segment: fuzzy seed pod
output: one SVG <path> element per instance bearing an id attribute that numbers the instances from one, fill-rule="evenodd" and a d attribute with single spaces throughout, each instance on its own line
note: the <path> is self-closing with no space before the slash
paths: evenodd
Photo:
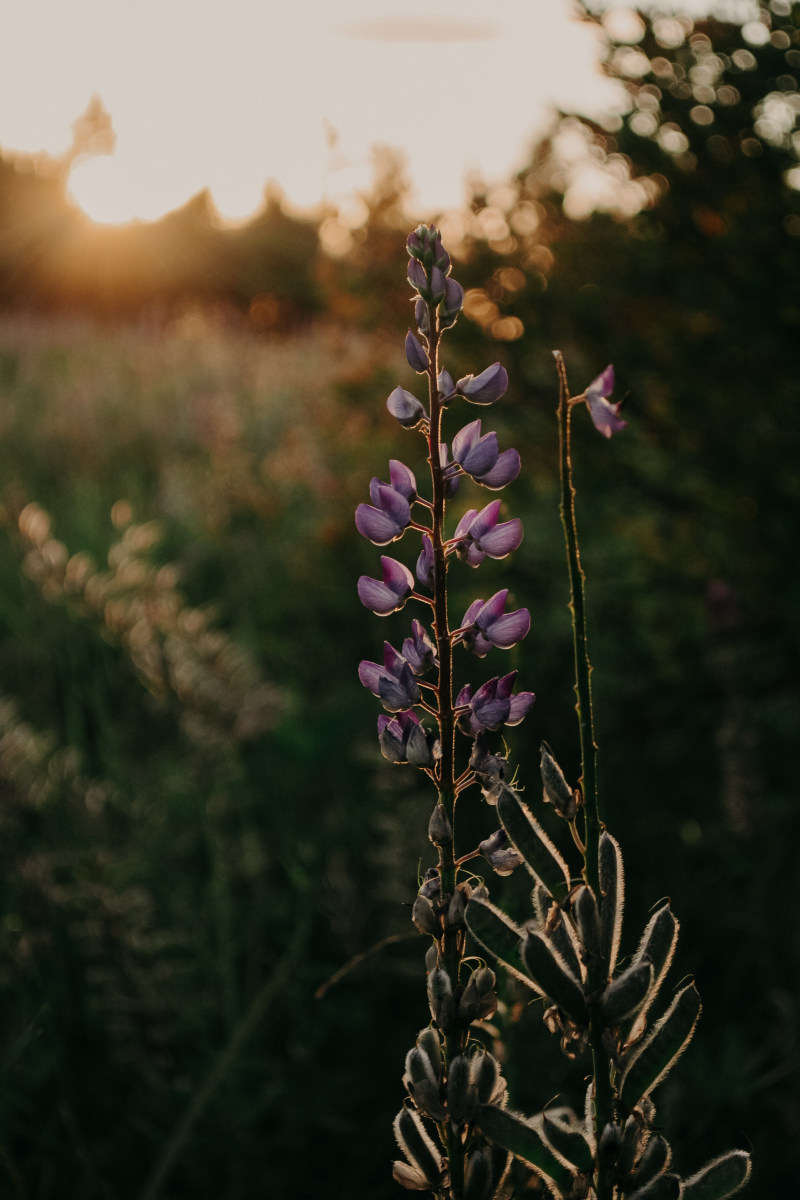
<path id="1" fill-rule="evenodd" d="M 554 1151 L 571 1166 L 583 1174 L 590 1174 L 594 1167 L 594 1156 L 592 1148 L 581 1129 L 575 1124 L 571 1124 L 560 1120 L 543 1111 L 542 1120 L 545 1137 Z"/>
<path id="2" fill-rule="evenodd" d="M 561 769 L 546 743 L 542 742 L 540 749 L 540 771 L 543 785 L 545 802 L 553 805 L 560 816 L 567 820 L 572 821 L 576 815 L 578 806 L 573 789 L 568 784 Z"/>
<path id="3" fill-rule="evenodd" d="M 572 910 L 581 942 L 582 953 L 589 979 L 595 981 L 602 964 L 600 916 L 597 903 L 592 889 L 585 885 L 578 888 L 573 896 Z"/>
<path id="4" fill-rule="evenodd" d="M 661 1081 L 680 1056 L 691 1038 L 701 1009 L 700 998 L 692 982 L 684 987 L 675 997 L 668 1010 L 643 1041 L 626 1057 L 620 1085 L 620 1099 L 629 1111 Z"/>
<path id="5" fill-rule="evenodd" d="M 744 1151 L 734 1149 L 709 1163 L 692 1177 L 684 1180 L 683 1193 L 684 1200 L 725 1200 L 741 1188 L 747 1182 L 750 1172 L 750 1156 Z"/>
<path id="6" fill-rule="evenodd" d="M 627 1193 L 626 1200 L 678 1200 L 681 1196 L 681 1180 L 676 1174 L 662 1174 L 657 1176 L 648 1183 L 631 1193 Z"/>
<path id="7" fill-rule="evenodd" d="M 491 1154 L 485 1149 L 479 1149 L 472 1153 L 468 1160 L 465 1175 L 465 1181 L 463 1193 L 463 1200 L 490 1200 L 494 1194 L 494 1184 Z"/>
<path id="8" fill-rule="evenodd" d="M 598 1151 L 598 1158 L 605 1166 L 615 1166 L 621 1149 L 623 1137 L 622 1130 L 618 1124 L 609 1123 L 604 1128 L 599 1140 Z"/>
<path id="9" fill-rule="evenodd" d="M 470 1060 L 465 1055 L 457 1055 L 450 1061 L 448 1068 L 447 1091 L 447 1100 L 450 1117 L 457 1125 L 470 1121 L 475 1114 L 478 1104 L 478 1094 L 477 1089 L 471 1078 Z"/>
<path id="10" fill-rule="evenodd" d="M 503 1079 L 497 1059 L 489 1051 L 474 1056 L 471 1060 L 471 1075 L 477 1089 L 479 1103 L 502 1105 L 506 1094 L 506 1085 Z"/>
<path id="11" fill-rule="evenodd" d="M 434 1190 L 441 1174 L 442 1166 L 441 1156 L 427 1132 L 420 1116 L 412 1110 L 404 1107 L 397 1116 L 394 1123 L 394 1131 L 398 1143 L 412 1167 L 416 1169 L 426 1181 L 429 1190 Z"/>
<path id="12" fill-rule="evenodd" d="M 454 1000 L 451 981 L 447 973 L 443 968 L 437 967 L 428 975 L 427 988 L 431 1013 L 440 1031 L 445 1034 L 449 1032 L 452 1026 L 454 1015 Z"/>
<path id="13" fill-rule="evenodd" d="M 643 1004 L 651 988 L 653 976 L 652 964 L 646 961 L 631 966 L 607 986 L 600 999 L 599 1014 L 606 1028 L 612 1028 L 634 1015 Z"/>
<path id="14" fill-rule="evenodd" d="M 603 957 L 608 978 L 612 976 L 616 966 L 619 950 L 624 902 L 624 877 L 622 855 L 619 845 L 611 835 L 604 830 L 600 838 L 598 858 L 599 879 L 601 894 L 601 940 Z"/>
<path id="15" fill-rule="evenodd" d="M 523 959 L 531 977 L 539 988 L 575 1023 L 582 1026 L 588 1021 L 588 1010 L 584 991 L 580 982 L 573 974 L 544 933 L 537 930 L 528 930 L 523 945 Z"/>
<path id="16" fill-rule="evenodd" d="M 419 1048 L 427 1057 L 437 1082 L 441 1079 L 442 1058 L 441 1053 L 441 1040 L 438 1033 L 432 1026 L 428 1027 L 421 1031 L 417 1038 L 416 1043 Z"/>
<path id="17" fill-rule="evenodd" d="M 550 893 L 560 902 L 565 899 L 570 887 L 569 873 L 565 862 L 551 841 L 516 793 L 510 788 L 505 788 L 497 803 L 498 816 L 510 839 L 522 856 L 530 872 L 543 883 Z"/>
<path id="18" fill-rule="evenodd" d="M 496 1012 L 498 1004 L 495 988 L 496 979 L 494 973 L 488 968 L 479 968 L 472 973 L 465 987 L 458 1005 L 457 1016 L 459 1021 L 467 1024 L 477 1020 L 483 1020 L 491 1016 Z"/>
<path id="19" fill-rule="evenodd" d="M 521 941 L 524 931 L 507 917 L 502 911 L 487 900 L 479 898 L 474 891 L 466 910 L 466 925 L 471 934 L 489 954 L 500 962 L 517 978 L 528 985 L 533 986 L 521 956 Z"/>
<path id="20" fill-rule="evenodd" d="M 652 1179 L 666 1170 L 671 1160 L 671 1150 L 665 1138 L 659 1134 L 652 1134 L 637 1164 L 633 1174 L 633 1183 L 635 1187 L 642 1187 Z"/>

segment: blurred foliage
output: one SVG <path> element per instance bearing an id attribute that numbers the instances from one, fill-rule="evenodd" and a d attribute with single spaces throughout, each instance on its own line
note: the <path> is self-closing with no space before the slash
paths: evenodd
<path id="1" fill-rule="evenodd" d="M 2 797 L 0 1191 L 16 1197 L 251 1197 L 392 1196 L 390 1122 L 399 1104 L 403 1055 L 426 1018 L 419 941 L 408 920 L 430 802 L 411 772 L 389 769 L 376 752 L 374 700 L 357 684 L 356 663 L 405 630 L 405 617 L 365 621 L 354 579 L 375 566 L 376 552 L 354 533 L 352 510 L 390 458 L 415 453 L 382 404 L 396 383 L 414 387 L 400 344 L 407 325 L 402 164 L 384 150 L 361 228 L 292 216 L 271 193 L 258 219 L 237 230 L 219 228 L 206 196 L 152 226 L 98 230 L 65 203 L 65 164 L 0 160 L 0 502 L 0 790 Z M 754 1144 L 753 1200 L 789 1193 L 800 1114 L 794 1078 L 799 1064 L 791 755 L 798 726 L 796 357 L 800 319 L 800 193 L 797 189 L 799 6 L 774 0 L 757 29 L 642 16 L 636 42 L 609 46 L 609 67 L 629 93 L 631 106 L 612 129 L 563 117 L 525 171 L 442 221 L 468 301 L 445 354 L 454 375 L 503 359 L 513 385 L 490 419 L 503 445 L 518 445 L 525 470 L 506 498 L 527 534 L 513 561 L 485 566 L 482 587 L 506 587 L 533 612 L 533 632 L 510 662 L 539 696 L 534 714 L 508 739 L 532 798 L 541 737 L 574 773 L 577 761 L 564 559 L 557 509 L 554 347 L 563 350 L 576 394 L 612 359 L 630 425 L 609 445 L 578 424 L 575 451 L 607 823 L 626 853 L 629 953 L 652 903 L 668 891 L 683 926 L 676 973 L 694 972 L 706 1007 L 698 1038 L 658 1095 L 687 1173 L 727 1146 Z M 520 1108 L 542 1106 L 561 1078 L 536 1011 L 519 1011 L 510 995 L 504 1035 L 511 1050 L 530 1045 L 530 1065 L 509 1072 Z M 476 843 L 492 828 L 489 814 L 465 808 L 463 821 Z M 454 612 L 474 597 L 475 576 L 454 572 Z M 105 143 L 101 112 L 78 135 Z M 337 970 L 385 939 L 394 939 L 339 978 Z"/>

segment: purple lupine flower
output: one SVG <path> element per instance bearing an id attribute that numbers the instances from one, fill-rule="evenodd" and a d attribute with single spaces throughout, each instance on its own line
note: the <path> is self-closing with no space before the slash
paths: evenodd
<path id="1" fill-rule="evenodd" d="M 481 422 L 479 418 L 460 430 L 453 440 L 452 449 L 454 458 L 475 481 L 493 490 L 500 490 L 516 477 L 520 468 L 520 455 L 514 448 L 499 453 L 496 434 L 491 432 L 481 436 Z"/>
<path id="2" fill-rule="evenodd" d="M 392 718 L 382 715 L 378 717 L 378 735 L 381 752 L 392 763 L 406 763 L 421 767 L 433 767 L 437 759 L 441 757 L 441 746 L 434 734 L 425 729 L 412 710 L 398 714 Z"/>
<path id="3" fill-rule="evenodd" d="M 522 857 L 511 843 L 505 830 L 501 828 L 479 844 L 479 850 L 482 855 L 490 864 L 497 875 L 504 876 L 510 875 L 523 861 Z"/>
<path id="4" fill-rule="evenodd" d="M 370 486 L 370 493 L 374 505 L 359 504 L 356 510 L 355 519 L 356 526 L 360 533 L 378 546 L 383 546 L 402 536 L 411 521 L 410 502 L 397 490 L 374 477 Z"/>
<path id="5" fill-rule="evenodd" d="M 528 691 L 511 695 L 517 672 L 513 671 L 505 676 L 491 679 L 482 685 L 474 694 L 471 685 L 465 685 L 456 700 L 457 707 L 469 705 L 469 712 L 461 715 L 458 723 L 463 732 L 474 735 L 483 730 L 497 730 L 502 724 L 515 725 L 521 722 L 534 702 L 536 696 Z"/>
<path id="6" fill-rule="evenodd" d="M 493 646 L 503 649 L 509 649 L 526 636 L 530 628 L 530 613 L 525 607 L 510 613 L 504 612 L 508 592 L 507 588 L 498 592 L 485 603 L 480 599 L 472 602 L 460 624 L 466 629 L 462 636 L 463 644 L 479 657 L 484 657 Z"/>
<path id="7" fill-rule="evenodd" d="M 434 556 L 432 540 L 428 534 L 422 534 L 422 548 L 416 564 L 416 577 L 421 584 L 432 591 L 434 586 Z"/>
<path id="8" fill-rule="evenodd" d="M 392 713 L 408 710 L 421 699 L 421 694 L 411 664 L 387 642 L 384 642 L 384 661 L 383 665 L 368 661 L 362 661 L 359 666 L 358 675 L 363 685 L 380 699 L 385 709 Z"/>
<path id="9" fill-rule="evenodd" d="M 357 582 L 358 594 L 362 604 L 379 616 L 386 616 L 402 608 L 413 589 L 414 579 L 408 568 L 393 558 L 381 556 L 382 581 L 362 575 Z"/>
<path id="10" fill-rule="evenodd" d="M 421 374 L 427 371 L 429 367 L 429 359 L 427 353 L 410 330 L 406 337 L 405 346 L 405 350 L 408 363 L 414 371 Z"/>
<path id="11" fill-rule="evenodd" d="M 476 404 L 491 404 L 502 396 L 508 387 L 508 377 L 506 369 L 499 363 L 495 363 L 476 376 L 471 374 L 461 378 L 456 385 L 457 392 L 462 395 L 469 401 Z"/>
<path id="12" fill-rule="evenodd" d="M 435 644 L 419 620 L 415 619 L 412 622 L 412 635 L 404 640 L 402 650 L 402 655 L 415 675 L 420 675 L 430 668 L 438 665 Z"/>
<path id="13" fill-rule="evenodd" d="M 504 558 L 521 544 L 523 534 L 521 521 L 517 518 L 498 524 L 501 501 L 496 499 L 479 512 L 473 509 L 464 514 L 455 531 L 454 540 L 457 541 L 456 552 L 461 559 L 473 567 L 477 567 L 487 555 L 496 559 Z"/>
<path id="14" fill-rule="evenodd" d="M 411 393 L 398 385 L 392 392 L 387 400 L 387 409 L 399 422 L 404 428 L 415 428 L 426 416 L 426 410 L 420 401 Z"/>
<path id="15" fill-rule="evenodd" d="M 627 422 L 619 417 L 620 403 L 612 403 L 607 398 L 613 390 L 614 384 L 614 365 L 610 365 L 586 388 L 585 397 L 594 424 L 597 430 L 607 438 L 620 431 L 626 426 Z"/>

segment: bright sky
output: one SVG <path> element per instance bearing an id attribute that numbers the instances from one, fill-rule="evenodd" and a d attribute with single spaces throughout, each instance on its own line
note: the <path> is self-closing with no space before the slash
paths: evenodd
<path id="1" fill-rule="evenodd" d="M 602 43 L 595 29 L 574 20 L 569 0 L 277 0 L 3 0 L 0 15 L 0 147 L 6 151 L 63 153 L 71 143 L 72 124 L 96 94 L 110 114 L 117 139 L 113 155 L 84 162 L 73 169 L 73 196 L 98 220 L 154 219 L 208 186 L 222 215 L 242 219 L 260 206 L 266 181 L 275 179 L 293 204 L 308 208 L 323 198 L 340 203 L 371 180 L 370 147 L 377 143 L 401 148 L 407 157 L 416 212 L 460 205 L 466 197 L 464 177 L 474 171 L 488 182 L 501 181 L 524 163 L 535 136 L 545 127 L 552 105 L 595 114 L 614 102 L 614 87 L 598 70 Z"/>

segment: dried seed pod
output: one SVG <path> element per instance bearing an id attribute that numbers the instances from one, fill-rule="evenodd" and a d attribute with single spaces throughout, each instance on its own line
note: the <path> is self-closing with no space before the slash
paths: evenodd
<path id="1" fill-rule="evenodd" d="M 597 980 L 597 973 L 601 967 L 602 960 L 600 915 L 596 899 L 592 890 L 587 885 L 582 885 L 573 893 L 572 910 L 580 940 L 583 960 L 590 980 Z"/>
<path id="2" fill-rule="evenodd" d="M 686 1200 L 725 1200 L 741 1188 L 747 1182 L 750 1172 L 750 1155 L 745 1151 L 733 1150 L 710 1162 L 692 1177 L 684 1180 L 682 1197 Z"/>
<path id="3" fill-rule="evenodd" d="M 463 1200 L 490 1200 L 494 1194 L 494 1181 L 491 1155 L 487 1149 L 478 1149 L 469 1156 L 466 1168 L 463 1195 Z"/>
<path id="4" fill-rule="evenodd" d="M 411 1109 L 404 1107 L 398 1114 L 394 1122 L 394 1132 L 398 1143 L 412 1167 L 417 1169 L 425 1179 L 429 1190 L 434 1190 L 441 1174 L 442 1166 L 441 1155 L 425 1129 L 422 1118 Z"/>
<path id="5" fill-rule="evenodd" d="M 507 917 L 502 911 L 487 900 L 476 899 L 474 893 L 466 909 L 466 924 L 469 931 L 485 950 L 505 966 L 512 974 L 530 987 L 532 983 L 525 967 L 521 952 L 521 941 L 524 931 Z"/>
<path id="6" fill-rule="evenodd" d="M 607 986 L 600 997 L 599 1006 L 599 1014 L 606 1028 L 612 1028 L 634 1015 L 645 1001 L 652 985 L 653 971 L 652 964 L 648 961 L 638 963 L 634 963 Z"/>
<path id="7" fill-rule="evenodd" d="M 483 1104 L 502 1104 L 506 1093 L 506 1085 L 503 1079 L 497 1059 L 489 1051 L 475 1055 L 471 1060 L 471 1075 L 477 1090 L 479 1102 Z"/>
<path id="8" fill-rule="evenodd" d="M 701 1009 L 700 999 L 694 984 L 690 983 L 678 992 L 668 1010 L 644 1040 L 626 1057 L 619 1092 L 623 1104 L 629 1110 L 661 1081 L 681 1054 L 691 1038 Z"/>
<path id="9" fill-rule="evenodd" d="M 622 854 L 619 845 L 611 835 L 604 830 L 600 837 L 598 857 L 599 879 L 601 894 L 601 933 L 603 957 L 609 976 L 613 975 L 619 951 L 624 903 L 624 878 Z"/>
<path id="10" fill-rule="evenodd" d="M 575 791 L 568 784 L 561 769 L 546 743 L 542 742 L 540 749 L 540 770 L 544 791 L 544 801 L 553 804 L 557 812 L 567 820 L 572 821 L 577 813 L 578 804 Z"/>
<path id="11" fill-rule="evenodd" d="M 580 981 L 573 974 L 544 933 L 536 930 L 529 930 L 523 943 L 523 959 L 530 975 L 539 989 L 557 1005 L 568 1017 L 580 1026 L 588 1022 L 588 1011 L 584 991 Z"/>
<path id="12" fill-rule="evenodd" d="M 543 1131 L 548 1142 L 557 1155 L 569 1165 L 584 1174 L 592 1173 L 594 1166 L 594 1156 L 592 1148 L 581 1129 L 574 1123 L 565 1122 L 543 1111 L 542 1117 Z"/>
<path id="13" fill-rule="evenodd" d="M 442 1033 L 448 1033 L 452 1026 L 454 1015 L 454 1000 L 451 982 L 448 973 L 442 968 L 438 967 L 429 973 L 427 983 L 427 989 L 430 1008 L 433 1017 Z"/>
<path id="14" fill-rule="evenodd" d="M 472 1119 L 478 1107 L 478 1091 L 472 1079 L 470 1059 L 463 1055 L 454 1056 L 448 1066 L 447 1099 L 450 1118 L 457 1124 L 462 1124 Z"/>
<path id="15" fill-rule="evenodd" d="M 558 901 L 564 901 L 571 885 L 567 865 L 549 838 L 516 793 L 507 787 L 498 800 L 497 809 L 499 818 L 509 837 L 522 856 L 530 872 L 539 880 Z"/>

